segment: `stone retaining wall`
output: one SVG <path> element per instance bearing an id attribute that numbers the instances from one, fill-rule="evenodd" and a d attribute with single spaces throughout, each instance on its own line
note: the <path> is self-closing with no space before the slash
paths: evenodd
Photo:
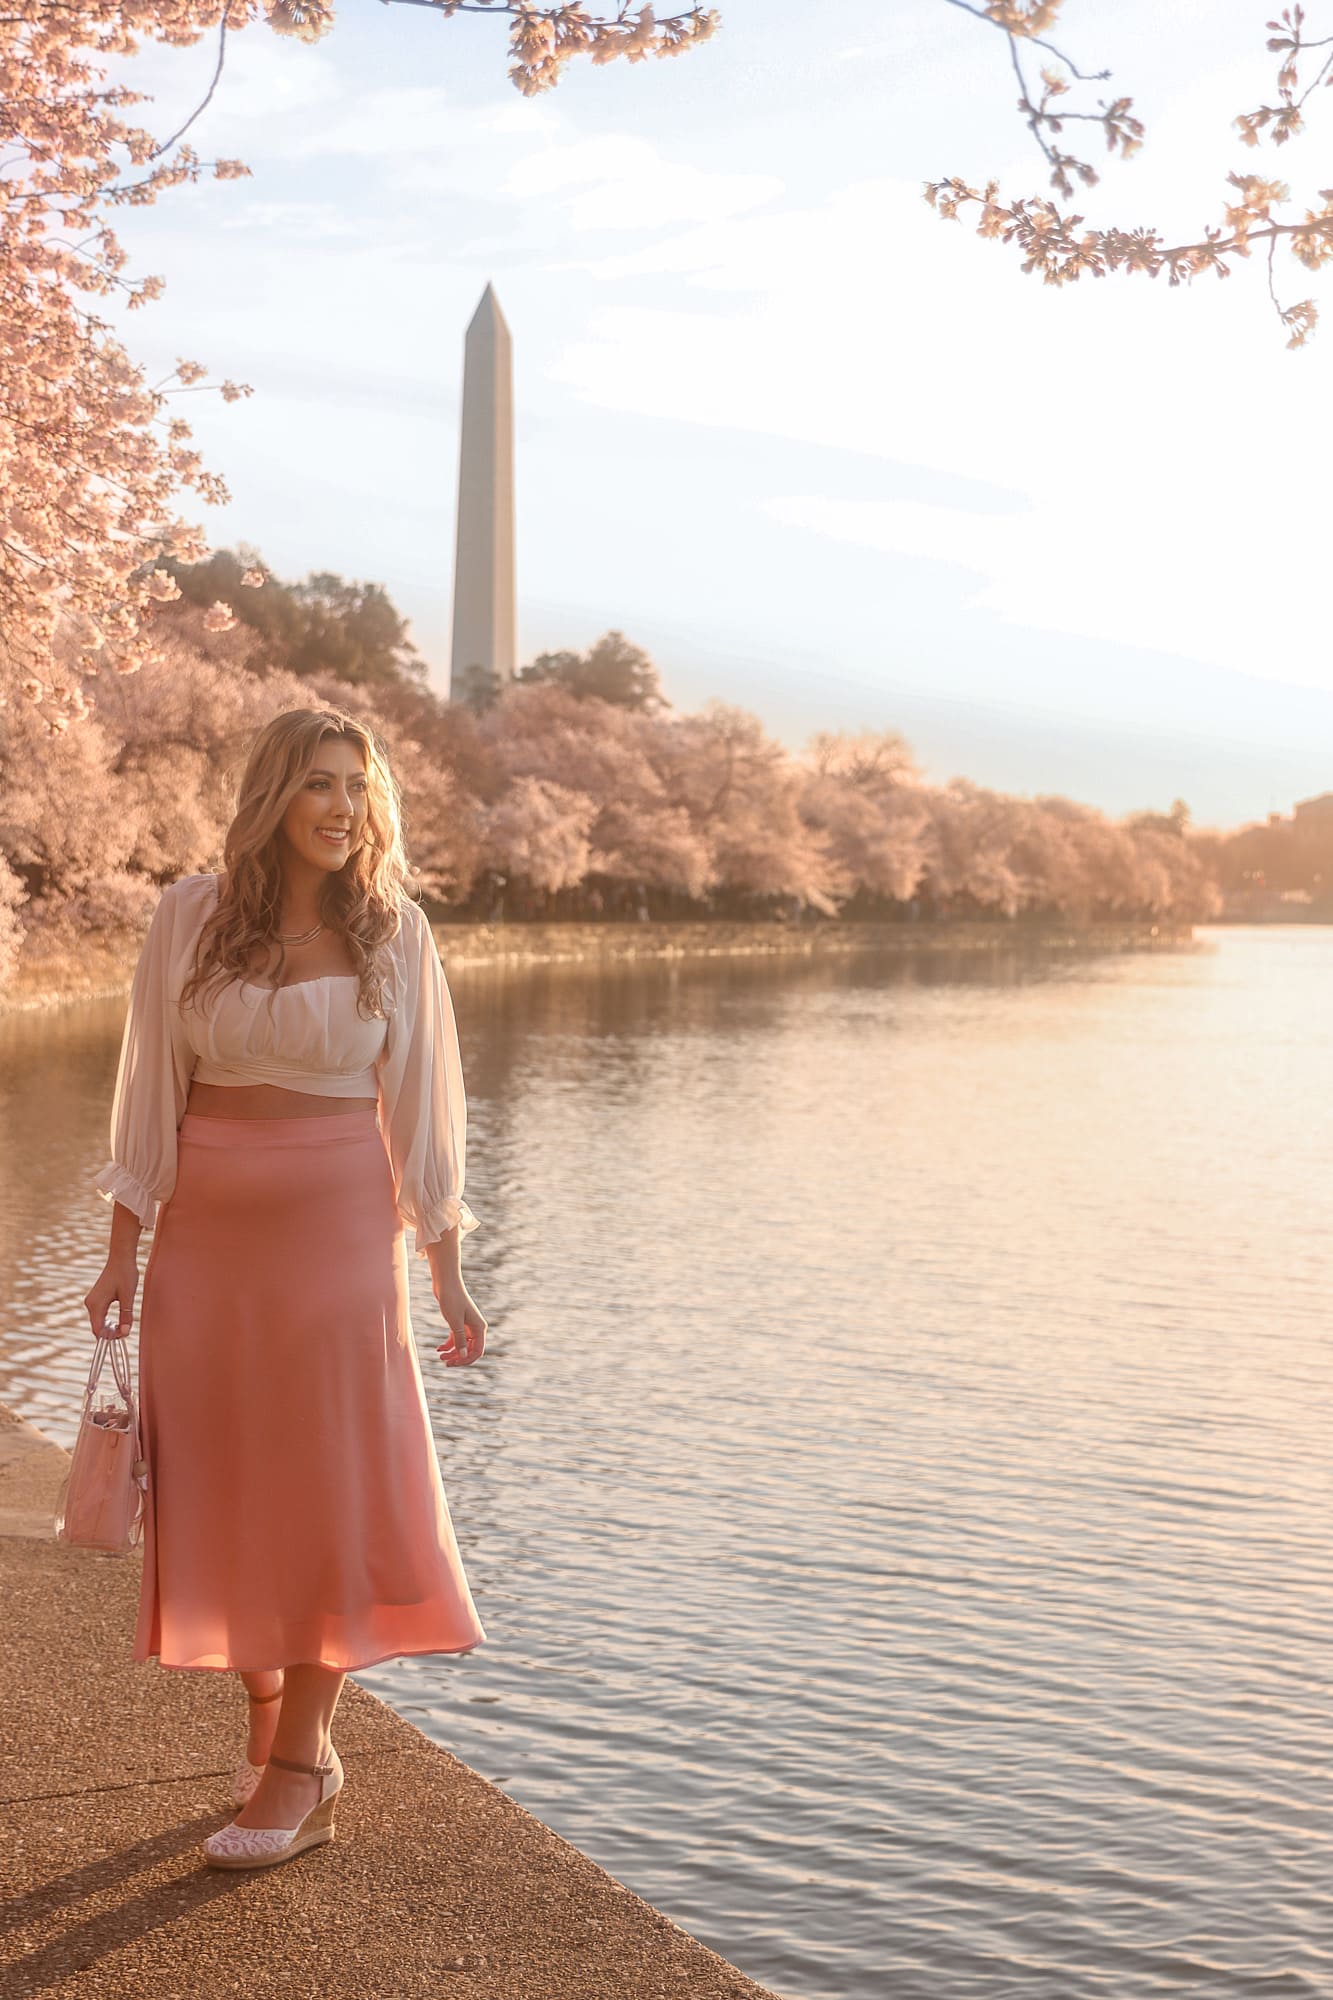
<path id="1" fill-rule="evenodd" d="M 449 973 L 475 966 L 514 967 L 565 962 L 592 964 L 658 958 L 809 956 L 857 951 L 983 952 L 1009 948 L 1114 951 L 1179 947 L 1192 941 L 1192 927 L 1138 923 L 1082 926 L 1070 923 L 1003 922 L 881 923 L 826 921 L 809 924 L 717 921 L 438 923 L 433 927 Z M 139 948 L 133 940 L 116 946 L 92 945 L 81 959 L 22 961 L 12 981 L 0 991 L 0 1012 L 25 1011 L 127 993 Z"/>

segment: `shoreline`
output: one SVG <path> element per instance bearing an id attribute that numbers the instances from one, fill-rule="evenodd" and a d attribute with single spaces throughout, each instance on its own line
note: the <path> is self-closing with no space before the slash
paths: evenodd
<path id="1" fill-rule="evenodd" d="M 0 1575 L 12 1632 L 0 1668 L 0 1835 L 10 1867 L 12 1924 L 0 1949 L 0 1984 L 27 1993 L 113 2000 L 317 1991 L 328 2000 L 446 2000 L 600 2000 L 682 1994 L 693 2000 L 778 2000 L 350 1678 L 343 1689 L 336 1727 L 348 1781 L 334 1841 L 277 1869 L 221 1876 L 200 1858 L 202 1839 L 233 1816 L 228 1781 L 239 1747 L 243 1711 L 230 1673 L 175 1671 L 129 1659 L 142 1551 L 121 1559 L 56 1543 L 51 1515 L 70 1455 L 32 1424 L 0 1405 Z"/>
<path id="2" fill-rule="evenodd" d="M 1141 922 L 1078 924 L 1061 920 L 1012 922 L 963 919 L 938 922 L 860 922 L 829 919 L 810 924 L 789 924 L 763 920 L 687 920 L 672 921 L 432 922 L 432 928 L 449 976 L 483 968 L 513 970 L 556 964 L 606 967 L 654 960 L 839 956 L 854 952 L 927 953 L 1028 949 L 1110 952 L 1180 948 L 1194 943 L 1194 925 Z M 117 946 L 98 946 L 78 965 L 46 959 L 20 965 L 10 983 L 0 990 L 0 1015 L 39 1011 L 120 997 L 128 992 L 141 941 L 132 939 Z"/>

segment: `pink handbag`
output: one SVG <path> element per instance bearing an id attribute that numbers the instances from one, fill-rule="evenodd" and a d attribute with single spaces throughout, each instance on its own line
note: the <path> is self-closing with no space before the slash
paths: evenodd
<path id="1" fill-rule="evenodd" d="M 55 1539 L 74 1546 L 117 1554 L 128 1554 L 138 1542 L 142 1524 L 148 1468 L 141 1454 L 137 1406 L 124 1339 L 98 1337 L 84 1395 L 79 1429 L 68 1470 L 58 1496 L 55 1518 Z M 100 1405 L 94 1405 L 98 1382 L 109 1352 L 117 1395 L 104 1395 Z"/>

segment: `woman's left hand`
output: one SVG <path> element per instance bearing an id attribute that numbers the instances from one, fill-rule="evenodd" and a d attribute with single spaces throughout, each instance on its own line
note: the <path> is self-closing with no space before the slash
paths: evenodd
<path id="1" fill-rule="evenodd" d="M 485 1351 L 486 1320 L 467 1290 L 460 1275 L 437 1270 L 432 1259 L 432 1288 L 441 1313 L 450 1329 L 451 1341 L 440 1345 L 436 1350 L 447 1367 L 467 1366 L 480 1359 Z"/>

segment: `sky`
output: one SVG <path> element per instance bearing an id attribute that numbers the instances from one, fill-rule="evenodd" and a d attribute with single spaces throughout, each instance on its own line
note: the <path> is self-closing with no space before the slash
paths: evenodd
<path id="1" fill-rule="evenodd" d="M 951 173 L 1028 195 L 1051 191 L 1017 114 L 1004 38 L 941 0 L 720 0 L 723 29 L 702 48 L 672 60 L 570 66 L 556 90 L 526 99 L 509 83 L 503 20 L 344 0 L 334 32 L 311 48 L 254 26 L 232 37 L 218 92 L 189 135 L 205 157 L 243 157 L 253 178 L 176 190 L 117 224 L 135 271 L 166 276 L 163 299 L 126 319 L 125 342 L 156 379 L 184 355 L 255 389 L 242 403 L 193 392 L 176 405 L 233 494 L 225 509 L 186 507 L 217 546 L 254 546 L 280 578 L 326 569 L 387 586 L 441 690 L 447 689 L 463 333 L 491 281 L 515 342 L 519 660 L 619 629 L 651 655 L 676 709 L 718 697 L 751 710 L 794 751 L 817 730 L 901 730 L 932 781 L 964 776 L 1015 794 L 1065 793 L 1116 814 L 1186 800 L 1197 825 L 1235 826 L 1333 786 L 1333 667 L 1325 604 L 1332 322 L 1300 353 L 1286 351 L 1257 257 L 1224 283 L 1112 278 L 1054 290 L 1022 274 L 1017 255 L 931 213 L 922 184 Z M 1220 216 L 1229 170 L 1279 173 L 1310 198 L 1321 177 L 1317 102 L 1309 138 L 1276 156 L 1240 147 L 1230 121 L 1272 92 L 1262 6 L 1243 0 L 1121 0 L 1114 9 L 1068 0 L 1059 40 L 1084 69 L 1106 68 L 1148 126 L 1145 148 L 1077 202 L 1091 223 L 1152 224 L 1183 241 Z M 140 55 L 126 78 L 155 98 L 138 115 L 165 134 L 204 94 L 213 47 Z M 1284 300 L 1318 294 L 1318 278 L 1278 266 Z"/>

